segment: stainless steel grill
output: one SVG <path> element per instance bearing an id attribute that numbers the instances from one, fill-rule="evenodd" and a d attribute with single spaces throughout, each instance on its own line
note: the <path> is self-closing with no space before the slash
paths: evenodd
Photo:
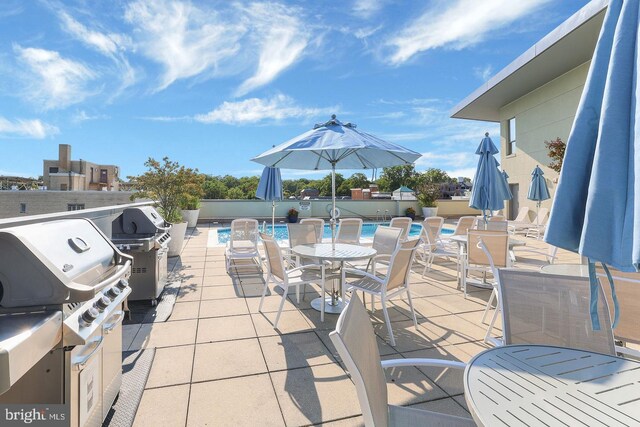
<path id="1" fill-rule="evenodd" d="M 168 244 L 171 238 L 169 232 L 170 226 L 154 208 L 149 206 L 125 209 L 121 215 L 112 222 L 112 241 L 120 250 L 133 256 L 134 260 L 130 284 L 132 291 L 129 300 L 150 300 L 154 306 L 167 282 L 167 266 Z"/>
<path id="2" fill-rule="evenodd" d="M 121 384 L 121 368 L 123 303 L 131 291 L 128 282 L 132 258 L 120 252 L 91 221 L 83 219 L 68 219 L 57 221 L 0 229 L 0 305 L 0 403 L 19 403 L 70 404 L 70 426 L 99 426 L 116 396 Z"/>

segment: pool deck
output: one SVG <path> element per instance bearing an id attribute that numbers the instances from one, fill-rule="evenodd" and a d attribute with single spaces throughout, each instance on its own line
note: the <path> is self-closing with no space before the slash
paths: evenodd
<path id="1" fill-rule="evenodd" d="M 156 348 L 156 354 L 135 421 L 135 426 L 203 426 L 207 425 L 262 426 L 299 426 L 308 425 L 349 426 L 362 424 L 361 413 L 354 386 L 328 337 L 338 317 L 329 313 L 321 323 L 319 313 L 310 307 L 310 301 L 318 295 L 316 286 L 298 306 L 293 298 L 288 298 L 277 331 L 272 326 L 281 297 L 271 289 L 265 303 L 265 313 L 259 313 L 257 309 L 264 283 L 262 275 L 230 276 L 225 271 L 224 248 L 211 244 L 215 227 L 200 224 L 196 229 L 190 229 L 181 256 L 170 260 L 172 287 L 179 287 L 177 302 L 167 322 L 129 325 L 124 326 L 124 349 Z M 389 346 L 381 309 L 371 315 L 382 358 L 435 357 L 466 361 L 487 347 L 482 341 L 487 328 L 480 321 L 490 291 L 471 287 L 468 299 L 463 297 L 456 281 L 456 269 L 453 263 L 436 260 L 433 270 L 424 277 L 413 272 L 411 285 L 419 326 L 415 330 L 405 301 L 397 300 L 389 310 L 397 342 L 395 347 Z M 389 399 L 392 404 L 412 406 L 469 417 L 462 390 L 462 374 L 456 371 L 408 367 L 389 370 L 387 376 Z M 542 256 L 528 256 L 517 261 L 517 267 L 536 269 L 543 265 Z M 577 255 L 560 250 L 558 262 L 579 262 Z M 529 247 L 544 248 L 545 244 L 534 239 L 525 239 Z"/>

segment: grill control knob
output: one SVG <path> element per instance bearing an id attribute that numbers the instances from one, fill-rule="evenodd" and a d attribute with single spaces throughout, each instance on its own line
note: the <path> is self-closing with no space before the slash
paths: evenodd
<path id="1" fill-rule="evenodd" d="M 104 296 L 103 296 L 94 303 L 94 307 L 100 312 L 103 312 L 109 305 L 111 301 L 108 297 Z"/>
<path id="2" fill-rule="evenodd" d="M 119 295 L 121 292 L 118 288 L 114 287 L 111 287 L 106 293 L 107 296 L 113 300 L 114 299 L 119 296 Z"/>
<path id="3" fill-rule="evenodd" d="M 121 279 L 116 285 L 116 286 L 119 290 L 123 290 L 129 286 L 129 284 L 128 280 L 124 279 Z"/>
<path id="4" fill-rule="evenodd" d="M 88 326 L 89 325 L 100 315 L 99 311 L 96 308 L 92 307 L 82 313 L 80 317 L 81 324 L 84 324 L 84 326 Z"/>

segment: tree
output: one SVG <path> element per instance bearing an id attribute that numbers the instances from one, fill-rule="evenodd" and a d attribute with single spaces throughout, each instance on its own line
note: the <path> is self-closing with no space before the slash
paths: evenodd
<path id="1" fill-rule="evenodd" d="M 246 199 L 245 195 L 241 189 L 237 187 L 233 187 L 228 190 L 227 195 L 227 199 Z"/>
<path id="2" fill-rule="evenodd" d="M 426 170 L 421 174 L 422 181 L 427 184 L 438 184 L 447 183 L 451 182 L 451 177 L 444 171 L 440 169 L 436 168 L 430 168 Z"/>
<path id="3" fill-rule="evenodd" d="M 353 188 L 368 188 L 369 184 L 369 181 L 366 176 L 362 173 L 354 173 L 352 176 L 344 180 L 342 184 L 338 187 L 337 193 L 341 195 L 350 195 L 350 190 Z"/>
<path id="4" fill-rule="evenodd" d="M 202 197 L 204 176 L 198 173 L 197 169 L 186 168 L 166 157 L 160 162 L 150 157 L 144 164 L 148 169 L 143 175 L 128 177 L 135 191 L 131 197 L 132 201 L 137 198 L 147 198 L 157 201 L 160 212 L 168 222 L 175 223 L 183 222 L 180 210 L 180 205 L 186 197 Z"/>
<path id="5" fill-rule="evenodd" d="M 317 188 L 319 191 L 321 196 L 332 196 L 332 181 L 331 174 L 327 174 L 322 180 L 320 180 Z M 336 190 L 341 186 L 345 179 L 343 175 L 339 173 L 335 173 Z M 337 190 L 335 195 L 338 195 Z"/>
<path id="6" fill-rule="evenodd" d="M 203 186 L 204 194 L 204 198 L 209 199 L 223 199 L 227 198 L 227 194 L 228 190 L 224 183 L 218 177 L 210 176 L 207 177 Z"/>
<path id="7" fill-rule="evenodd" d="M 563 163 L 563 161 L 566 149 L 566 144 L 558 136 L 555 141 L 543 141 L 548 150 L 548 156 L 553 160 L 549 165 L 550 168 L 558 173 L 560 173 Z"/>
<path id="8" fill-rule="evenodd" d="M 415 166 L 412 164 L 410 165 L 406 165 L 383 168 L 383 172 L 377 182 L 380 190 L 384 192 L 391 192 L 402 186 L 413 187 L 417 184 L 417 179 L 419 175 L 415 170 Z"/>

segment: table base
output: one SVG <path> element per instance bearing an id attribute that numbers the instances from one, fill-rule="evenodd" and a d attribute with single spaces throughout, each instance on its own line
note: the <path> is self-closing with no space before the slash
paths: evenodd
<path id="1" fill-rule="evenodd" d="M 493 285 L 490 283 L 477 279 L 467 279 L 465 284 L 470 285 L 478 288 L 485 289 L 493 289 Z"/>
<path id="2" fill-rule="evenodd" d="M 340 298 L 332 304 L 332 297 L 324 297 L 325 305 L 325 313 L 336 314 L 340 314 L 347 305 L 347 303 L 343 302 L 341 298 Z M 322 297 L 315 298 L 317 299 L 312 300 L 310 304 L 312 308 L 318 311 L 321 311 Z"/>

